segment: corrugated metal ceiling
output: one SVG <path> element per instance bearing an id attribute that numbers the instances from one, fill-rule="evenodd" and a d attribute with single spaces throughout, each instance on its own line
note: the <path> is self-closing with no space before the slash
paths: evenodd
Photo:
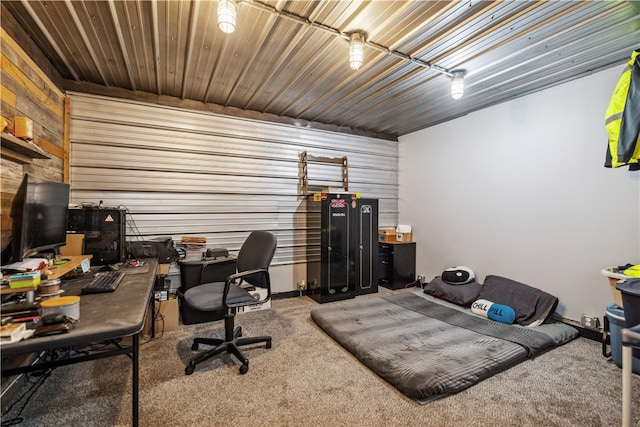
<path id="1" fill-rule="evenodd" d="M 626 62 L 634 49 L 640 48 L 640 7 L 637 2 L 621 1 L 354 1 L 265 1 L 245 0 L 238 2 L 237 31 L 227 35 L 216 27 L 216 1 L 2 1 L 50 59 L 64 78 L 69 89 L 95 92 L 95 85 L 139 91 L 222 106 L 306 125 L 325 124 L 393 138 L 520 96 Z M 350 70 L 348 34 L 355 31 L 366 33 L 365 64 L 357 71 Z M 464 97 L 456 101 L 450 97 L 450 77 L 444 72 L 463 68 L 467 73 Z"/>

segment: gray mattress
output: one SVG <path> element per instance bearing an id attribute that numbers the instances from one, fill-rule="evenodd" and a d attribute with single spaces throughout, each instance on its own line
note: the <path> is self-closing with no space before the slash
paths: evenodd
<path id="1" fill-rule="evenodd" d="M 319 306 L 311 311 L 311 317 L 324 331 L 349 351 L 369 368 L 411 398 L 424 403 L 458 392 L 512 366 L 551 348 L 564 344 L 579 335 L 575 328 L 559 322 L 546 323 L 533 328 L 504 324 L 475 315 L 469 311 L 436 299 L 417 291 Z"/>

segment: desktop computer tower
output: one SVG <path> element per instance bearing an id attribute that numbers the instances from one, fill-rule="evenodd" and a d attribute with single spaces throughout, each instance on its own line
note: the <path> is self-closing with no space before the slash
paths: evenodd
<path id="1" fill-rule="evenodd" d="M 79 207 L 81 208 L 69 208 L 67 233 L 84 234 L 84 254 L 92 254 L 91 265 L 99 265 L 114 264 L 125 261 L 126 257 L 126 214 L 124 209 L 110 208 Z"/>

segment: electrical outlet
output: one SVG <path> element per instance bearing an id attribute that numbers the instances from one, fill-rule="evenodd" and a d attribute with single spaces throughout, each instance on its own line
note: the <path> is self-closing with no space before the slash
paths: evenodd
<path id="1" fill-rule="evenodd" d="M 598 329 L 600 325 L 599 318 L 596 316 L 591 315 L 587 314 L 582 314 L 581 319 L 581 325 L 586 328 L 593 329 Z"/>

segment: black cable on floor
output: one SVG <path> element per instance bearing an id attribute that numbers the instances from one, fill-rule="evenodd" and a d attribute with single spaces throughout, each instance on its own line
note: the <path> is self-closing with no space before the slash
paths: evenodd
<path id="1" fill-rule="evenodd" d="M 30 378 L 37 376 L 39 377 L 32 383 L 31 387 L 13 402 L 6 412 L 6 414 L 10 414 L 16 406 L 24 399 L 25 399 L 16 416 L 10 419 L 4 419 L 7 417 L 3 417 L 1 424 L 2 427 L 16 425 L 21 423 L 25 420 L 21 416 L 22 413 L 35 393 L 51 374 L 54 369 L 46 369 L 43 373 L 37 374 L 27 374 L 27 380 L 31 382 Z"/>

